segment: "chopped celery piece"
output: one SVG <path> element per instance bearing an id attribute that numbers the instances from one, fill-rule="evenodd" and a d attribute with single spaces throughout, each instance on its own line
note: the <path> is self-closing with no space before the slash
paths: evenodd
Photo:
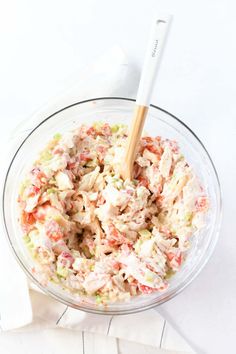
<path id="1" fill-rule="evenodd" d="M 48 189 L 47 190 L 47 194 L 49 194 L 56 193 L 56 189 L 54 188 L 50 188 Z"/>
<path id="2" fill-rule="evenodd" d="M 96 295 L 96 304 L 100 304 L 102 301 L 102 299 L 100 295 Z"/>
<path id="3" fill-rule="evenodd" d="M 92 256 L 90 252 L 89 247 L 86 245 L 85 244 L 82 248 L 83 252 L 86 257 L 86 258 L 90 259 Z"/>
<path id="4" fill-rule="evenodd" d="M 124 124 L 115 124 L 111 126 L 112 133 L 116 133 L 120 130 L 122 129 L 126 129 L 127 126 Z"/>
<path id="5" fill-rule="evenodd" d="M 98 121 L 93 123 L 93 128 L 94 128 L 99 131 L 102 127 L 102 125 L 103 127 L 105 123 L 102 121 Z"/>
<path id="6" fill-rule="evenodd" d="M 117 189 L 121 189 L 123 186 L 123 180 L 115 176 L 111 178 L 111 180 L 113 184 Z"/>
<path id="7" fill-rule="evenodd" d="M 35 247 L 33 240 L 32 240 L 28 234 L 27 234 L 23 236 L 23 241 L 28 249 L 30 250 L 28 251 L 32 251 Z"/>
<path id="8" fill-rule="evenodd" d="M 169 269 L 166 273 L 165 278 L 167 280 L 171 278 L 175 273 L 173 270 Z"/>
<path id="9" fill-rule="evenodd" d="M 23 236 L 23 240 L 26 244 L 30 243 L 31 240 L 28 234 L 27 234 Z"/>
<path id="10" fill-rule="evenodd" d="M 186 222 L 190 222 L 192 218 L 192 212 L 187 212 L 184 217 L 184 221 Z"/>
<path id="11" fill-rule="evenodd" d="M 61 222 L 63 217 L 59 215 L 56 215 L 52 217 L 53 220 L 59 223 Z"/>
<path id="12" fill-rule="evenodd" d="M 95 267 L 92 263 L 89 267 L 90 270 L 93 271 L 94 271 Z"/>
<path id="13" fill-rule="evenodd" d="M 150 238 L 152 236 L 151 232 L 146 229 L 142 230 L 141 230 L 138 232 L 141 237 L 146 238 Z"/>
<path id="14" fill-rule="evenodd" d="M 136 241 L 134 248 L 135 246 L 135 252 L 137 252 L 137 254 L 140 250 L 142 242 L 142 240 L 138 239 L 137 242 Z"/>
<path id="15" fill-rule="evenodd" d="M 117 123 L 115 126 L 114 124 L 111 128 L 112 133 L 116 133 L 119 129 L 119 125 Z"/>
<path id="16" fill-rule="evenodd" d="M 52 159 L 53 156 L 52 155 L 48 150 L 44 150 L 40 155 L 40 160 L 43 161 L 50 161 L 48 160 Z"/>
<path id="17" fill-rule="evenodd" d="M 50 278 L 50 281 L 54 284 L 59 284 L 59 276 L 58 278 L 54 276 Z"/>
<path id="18" fill-rule="evenodd" d="M 56 133 L 53 138 L 55 140 L 60 140 L 62 137 L 63 136 L 59 133 Z"/>
<path id="19" fill-rule="evenodd" d="M 64 278 L 66 278 L 66 277 L 68 274 L 68 269 L 65 268 L 59 265 L 57 267 L 56 273 L 60 276 Z"/>
<path id="20" fill-rule="evenodd" d="M 153 276 L 149 275 L 146 275 L 145 280 L 149 282 L 153 282 L 154 278 L 153 280 Z"/>

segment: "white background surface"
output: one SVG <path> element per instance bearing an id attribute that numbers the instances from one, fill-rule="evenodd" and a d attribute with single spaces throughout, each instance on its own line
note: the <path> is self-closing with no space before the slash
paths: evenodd
<path id="1" fill-rule="evenodd" d="M 236 332 L 236 218 L 234 183 L 236 179 L 236 99 L 236 43 L 235 39 L 236 27 L 235 15 L 236 9 L 234 0 L 200 0 L 196 1 L 182 0 L 98 0 L 70 0 L 66 1 L 46 0 L 37 1 L 23 0 L 0 0 L 0 100 L 1 140 L 3 141 L 7 133 L 22 119 L 28 116 L 52 97 L 62 90 L 65 82 L 73 83 L 74 74 L 88 63 L 116 43 L 123 48 L 134 65 L 141 68 L 149 26 L 153 13 L 161 11 L 172 13 L 174 18 L 170 35 L 152 101 L 176 115 L 191 127 L 204 143 L 216 165 L 222 185 L 224 204 L 224 218 L 219 242 L 212 258 L 197 280 L 176 298 L 161 307 L 161 313 L 166 315 L 197 350 L 198 353 L 231 354 L 236 352 L 234 337 Z M 31 353 L 35 344 L 39 353 L 53 354 L 68 351 L 71 345 L 76 349 L 75 342 L 77 337 L 68 332 L 63 338 L 53 332 L 43 333 L 40 341 L 38 333 L 20 335 L 12 334 L 4 334 L 0 336 L 0 353 Z M 52 342 L 46 349 L 40 345 L 46 338 Z M 121 352 L 131 352 L 126 343 L 120 348 Z M 148 351 L 144 347 L 139 347 L 140 354 Z M 79 343 L 77 353 L 82 353 Z M 61 343 L 54 346 L 59 337 Z"/>

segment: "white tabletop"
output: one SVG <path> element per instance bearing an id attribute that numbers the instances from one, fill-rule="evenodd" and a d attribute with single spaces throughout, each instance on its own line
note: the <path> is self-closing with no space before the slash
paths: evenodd
<path id="1" fill-rule="evenodd" d="M 8 132 L 23 118 L 28 116 L 62 89 L 65 81 L 73 82 L 74 73 L 116 43 L 123 48 L 134 65 L 141 68 L 152 13 L 164 12 L 173 13 L 174 20 L 152 101 L 181 118 L 192 128 L 204 143 L 215 163 L 222 185 L 224 205 L 224 216 L 220 239 L 213 256 L 206 267 L 196 280 L 181 294 L 160 308 L 161 312 L 169 318 L 199 353 L 235 353 L 234 340 L 236 325 L 236 240 L 235 235 L 236 223 L 235 190 L 232 183 L 236 180 L 236 121 L 235 117 L 236 43 L 234 36 L 236 29 L 235 13 L 236 7 L 234 0 L 199 0 L 194 2 L 187 0 L 131 0 L 127 1 L 93 0 L 50 1 L 11 0 L 0 3 L 0 32 L 1 48 L 0 63 L 1 131 Z M 0 334 L 0 348 L 4 348 L 3 353 L 28 353 L 38 342 L 38 333 L 27 334 Z M 47 353 L 60 353 L 74 338 L 72 333 L 63 334 L 65 343 L 57 348 L 52 345 L 52 338 L 59 341 L 58 333 L 44 331 L 41 335 L 49 343 Z M 126 342 L 119 346 L 122 353 L 132 351 Z M 148 350 L 139 346 L 140 354 Z M 43 349 L 39 353 L 46 353 Z"/>

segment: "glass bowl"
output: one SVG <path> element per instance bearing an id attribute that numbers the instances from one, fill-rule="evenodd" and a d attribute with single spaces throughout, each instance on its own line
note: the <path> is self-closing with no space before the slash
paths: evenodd
<path id="1" fill-rule="evenodd" d="M 129 302 L 117 303 L 102 306 L 98 306 L 69 293 L 53 283 L 45 285 L 32 270 L 35 264 L 22 240 L 22 232 L 18 220 L 19 212 L 17 202 L 18 189 L 20 184 L 39 152 L 55 133 L 63 133 L 77 127 L 83 123 L 90 124 L 98 120 L 106 121 L 112 124 L 119 123 L 129 124 L 134 110 L 134 100 L 126 98 L 108 97 L 92 99 L 76 103 L 61 109 L 43 120 L 32 129 L 20 143 L 14 154 L 7 171 L 4 184 L 2 206 L 6 235 L 17 260 L 29 278 L 45 293 L 52 296 L 59 301 L 71 307 L 93 313 L 106 314 L 127 314 L 148 309 L 163 303 L 173 297 L 185 288 L 201 271 L 209 259 L 215 246 L 218 236 L 221 217 L 221 196 L 219 182 L 214 165 L 208 153 L 199 139 L 185 124 L 173 115 L 156 106 L 151 105 L 145 125 L 144 130 L 153 136 L 159 135 L 163 137 L 176 140 L 190 165 L 194 168 L 209 196 L 211 207 L 208 213 L 205 227 L 191 238 L 191 245 L 187 257 L 179 272 L 170 279 L 170 285 L 168 289 L 162 292 L 157 292 L 132 298 Z"/>

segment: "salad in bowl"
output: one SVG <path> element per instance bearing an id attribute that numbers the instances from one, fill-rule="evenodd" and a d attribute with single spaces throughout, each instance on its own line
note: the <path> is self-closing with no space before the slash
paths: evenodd
<path id="1" fill-rule="evenodd" d="M 134 164 L 133 178 L 124 180 L 120 174 L 128 132 L 129 121 L 132 116 L 134 100 L 119 98 L 103 98 L 81 102 L 66 107 L 43 120 L 28 132 L 15 151 L 6 175 L 3 194 L 3 216 L 8 239 L 17 259 L 27 274 L 43 291 L 70 306 L 94 313 L 118 314 L 135 312 L 155 306 L 173 297 L 192 281 L 209 259 L 216 243 L 220 219 L 220 192 L 216 172 L 207 152 L 195 135 L 177 118 L 156 106 L 151 106 Z"/>

